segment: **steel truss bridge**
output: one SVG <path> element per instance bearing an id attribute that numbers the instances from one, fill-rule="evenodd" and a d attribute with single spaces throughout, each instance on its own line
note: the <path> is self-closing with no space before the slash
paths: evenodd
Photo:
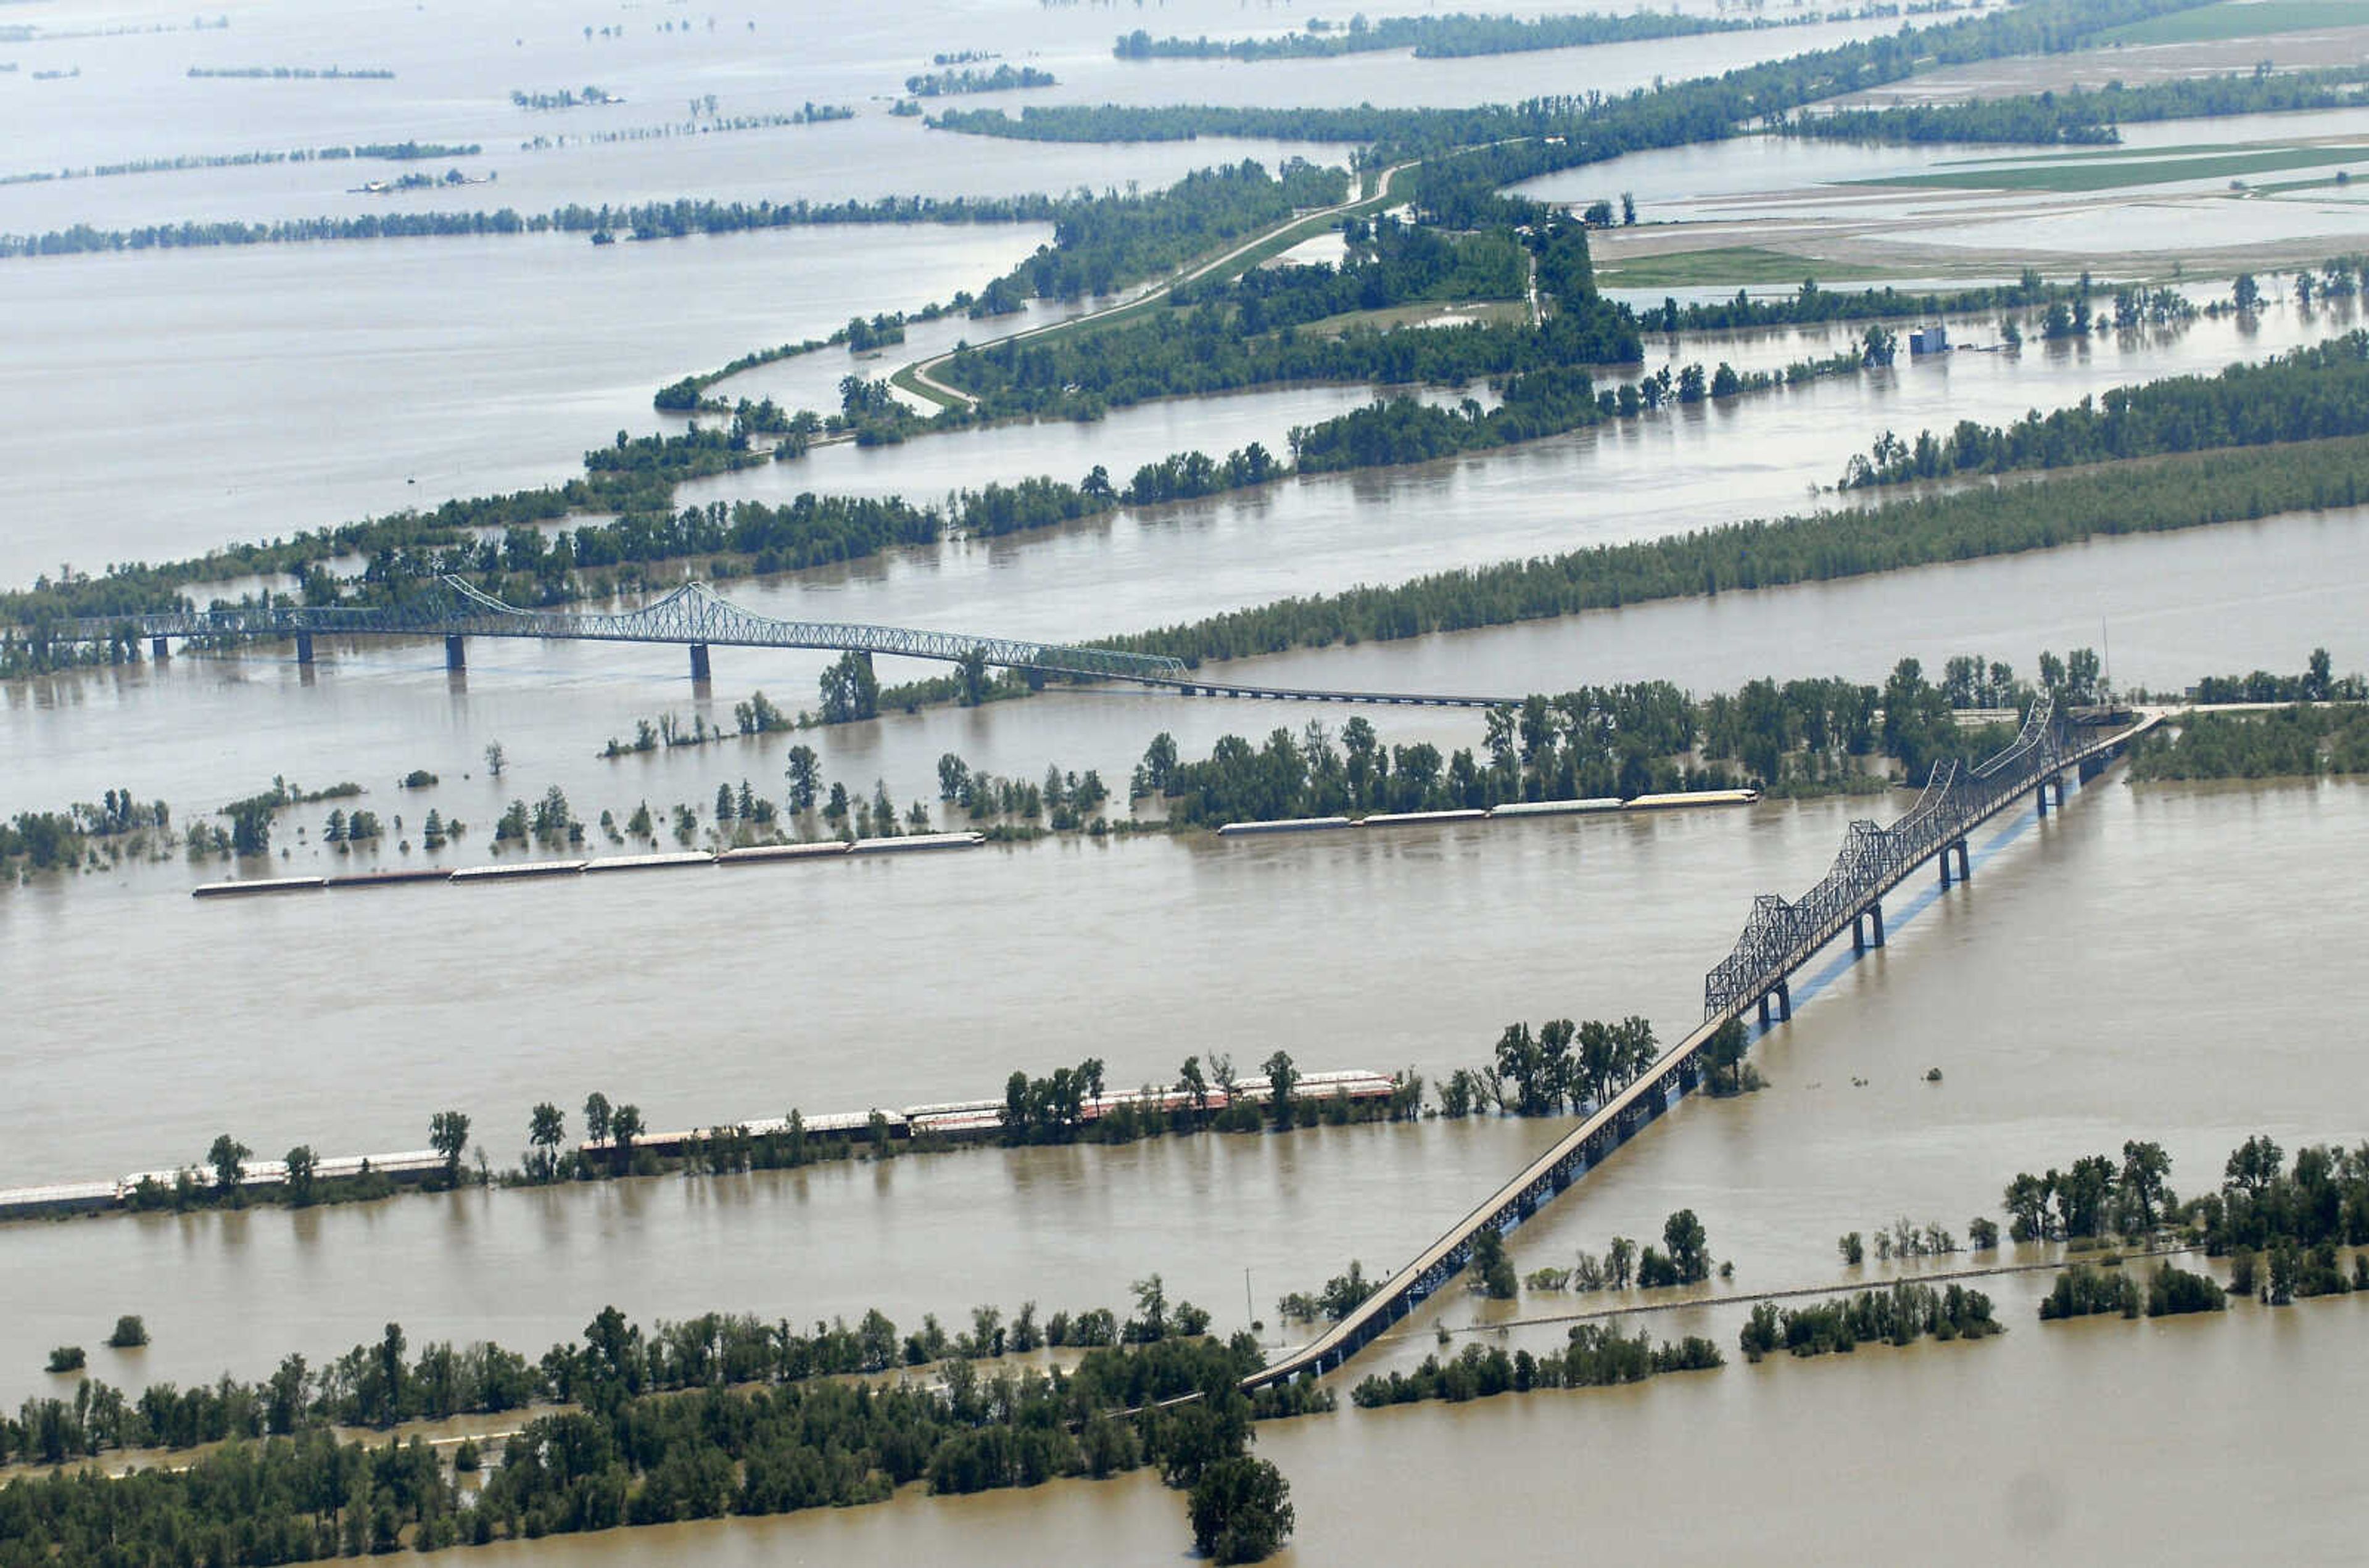
<path id="1" fill-rule="evenodd" d="M 1245 1389 L 1335 1370 L 1436 1293 L 1470 1263 L 1474 1239 L 1485 1229 L 1509 1232 L 1569 1187 L 1701 1082 L 1701 1054 L 1714 1037 L 1757 1004 L 1765 1025 L 1774 999 L 1783 1018 L 1791 1014 L 1788 978 L 1848 927 L 1858 946 L 1883 944 L 1881 899 L 1920 865 L 1939 855 L 1944 886 L 1971 875 L 1965 836 L 1982 822 L 2032 794 L 2044 816 L 2052 795 L 2061 807 L 2066 772 L 2089 779 L 2163 717 L 2159 713 L 2104 733 L 2082 734 L 2044 699 L 2037 703 L 2011 745 L 1974 768 L 1941 765 L 1914 807 L 1887 830 L 1863 820 L 1851 825 L 1832 872 L 1798 901 L 1768 895 L 1757 898 L 1737 947 L 1706 978 L 1704 1019 L 1699 1027 L 1485 1200 L 1324 1334 L 1245 1379 Z"/>
<path id="2" fill-rule="evenodd" d="M 1518 704 L 1516 697 L 1264 687 L 1202 677 L 1177 658 L 1103 648 L 890 626 L 780 619 L 756 614 L 733 604 L 703 582 L 692 582 L 645 606 L 624 613 L 531 610 L 511 605 L 449 575 L 403 605 L 368 608 L 284 605 L 155 613 L 67 621 L 41 634 L 49 642 L 130 646 L 146 638 L 157 658 L 166 658 L 172 638 L 214 645 L 251 639 L 294 640 L 299 665 L 313 664 L 315 636 L 445 638 L 447 668 L 465 670 L 465 641 L 472 637 L 687 645 L 693 680 L 708 680 L 712 647 L 835 650 L 962 663 L 969 659 L 1036 676 L 1125 681 L 1184 695 L 1467 707 Z"/>

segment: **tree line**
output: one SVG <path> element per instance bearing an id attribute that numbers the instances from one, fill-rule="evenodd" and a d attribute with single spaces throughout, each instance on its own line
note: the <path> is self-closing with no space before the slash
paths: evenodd
<path id="1" fill-rule="evenodd" d="M 1107 1307 L 1041 1315 L 1035 1299 L 1009 1314 L 990 1304 L 970 1309 L 967 1328 L 950 1333 L 933 1312 L 908 1333 L 875 1307 L 852 1325 L 842 1317 L 800 1328 L 787 1321 L 717 1311 L 644 1327 L 605 1306 L 577 1342 L 555 1342 L 536 1359 L 493 1343 L 410 1345 L 400 1324 L 319 1366 L 292 1352 L 269 1378 L 249 1383 L 228 1376 L 186 1388 L 160 1381 L 133 1395 L 97 1379 L 81 1382 L 73 1396 L 28 1398 L 13 1420 L 0 1413 L 0 1463 L 60 1464 L 112 1451 L 186 1448 L 213 1443 L 287 1436 L 336 1427 L 380 1429 L 557 1404 L 606 1408 L 622 1400 L 707 1388 L 775 1386 L 1035 1354 L 1042 1350 L 1130 1347 L 1206 1336 L 1211 1314 L 1187 1301 L 1170 1299 L 1159 1274 L 1133 1283 L 1138 1310 L 1123 1319 Z M 119 1322 L 117 1339 L 134 1332 L 147 1344 L 144 1324 L 136 1317 Z"/>
<path id="2" fill-rule="evenodd" d="M 1631 1338 L 1614 1327 L 1585 1323 L 1570 1329 L 1564 1348 L 1538 1356 L 1526 1348 L 1509 1355 L 1500 1346 L 1471 1345 L 1446 1363 L 1430 1356 L 1413 1371 L 1369 1375 L 1352 1389 L 1351 1401 L 1362 1409 L 1435 1400 L 1457 1402 L 1541 1389 L 1573 1389 L 1636 1383 L 1665 1373 L 1715 1369 L 1724 1365 L 1724 1358 L 1711 1341 L 1695 1334 L 1654 1346 L 1642 1330 Z"/>
<path id="3" fill-rule="evenodd" d="M 2191 8 L 2203 0 L 2042 0 L 2006 12 L 1965 17 L 1697 78 L 1623 94 L 1591 92 L 1459 109 L 1271 109 L 1220 107 L 1031 106 L 1015 118 L 1001 110 L 947 111 L 931 120 L 941 130 L 1023 139 L 1097 142 L 1188 139 L 1203 135 L 1256 140 L 1363 143 L 1362 166 L 1381 167 L 1410 159 L 1438 159 L 1424 204 L 1462 208 L 1487 201 L 1490 192 L 1538 176 L 1638 151 L 1722 139 L 1748 122 L 1788 114 L 1802 106 L 1901 79 L 1921 69 L 2017 55 L 2062 52 L 2117 26 Z"/>
<path id="4" fill-rule="evenodd" d="M 145 853 L 152 833 L 167 845 L 171 841 L 171 813 L 164 800 L 145 802 L 135 799 L 127 789 L 108 789 L 99 802 L 75 803 L 63 811 L 20 812 L 0 822 L 0 873 L 43 871 L 77 866 L 101 847 L 111 863 L 128 853 L 135 856 Z"/>
<path id="5" fill-rule="evenodd" d="M 1764 1301 L 1755 1305 L 1740 1334 L 1741 1348 L 1754 1364 L 1779 1348 L 1799 1357 L 1851 1351 L 1859 1345 L 1882 1343 L 1903 1347 L 1928 1335 L 1943 1342 L 1987 1337 L 2006 1332 L 1994 1316 L 1993 1303 L 1986 1293 L 1953 1284 L 1940 1289 L 1913 1282 L 1900 1282 L 1886 1288 L 1860 1291 L 1840 1299 L 1791 1309 Z"/>
<path id="6" fill-rule="evenodd" d="M 1025 195 L 1008 197 L 887 197 L 836 202 L 717 200 L 687 198 L 643 203 L 590 206 L 570 203 L 544 212 L 523 213 L 507 207 L 489 212 L 392 212 L 262 222 L 194 221 L 112 230 L 79 223 L 40 233 L 0 235 L 0 258 L 45 257 L 172 248 L 291 244 L 440 236 L 515 235 L 551 233 L 624 235 L 646 240 L 789 227 L 868 224 L 1048 223 L 1057 220 L 1068 199 Z"/>
<path id="7" fill-rule="evenodd" d="M 1431 742 L 1391 747 L 1362 715 L 1334 732 L 1317 720 L 1297 732 L 1278 727 L 1257 747 L 1241 736 L 1221 737 L 1206 760 L 1186 760 L 1166 732 L 1154 737 L 1130 777 L 1130 798 L 1159 797 L 1170 824 L 1189 827 L 1308 817 L 1489 807 L 1511 803 L 1617 798 L 1688 790 L 1754 787 L 1801 795 L 1885 788 L 1890 775 L 1871 766 L 1883 758 L 1898 761 L 1906 783 L 1919 785 L 1940 760 L 1974 761 L 2004 743 L 2000 727 L 1961 724 L 1960 709 L 2023 706 L 2043 690 L 2067 704 L 2090 704 L 2103 695 L 2097 653 L 2078 648 L 2067 659 L 2043 653 L 2037 687 L 2017 678 L 2011 666 L 1976 654 L 1952 656 L 1937 683 L 1916 658 L 1900 660 L 1882 686 L 1837 678 L 1750 681 L 1736 692 L 1697 698 L 1664 681 L 1531 695 L 1488 710 L 1482 744 L 1445 755 Z"/>
<path id="8" fill-rule="evenodd" d="M 1396 584 L 1288 599 L 1099 642 L 1101 646 L 1177 657 L 1194 664 L 1358 641 L 1385 641 L 1542 619 L 1651 601 L 1851 577 L 2059 546 L 2098 537 L 2178 530 L 2289 511 L 2355 506 L 2369 498 L 2369 441 L 2349 438 L 2282 447 L 2180 455 L 2054 479 L 2044 486 L 2006 486 L 1903 498 L 1874 510 L 1855 509 L 1725 524 L 1658 539 L 1434 574 Z"/>
<path id="9" fill-rule="evenodd" d="M 2074 295 L 2075 285 L 2049 285 L 2035 269 L 2027 269 L 2016 284 L 1978 286 L 1941 292 L 1906 293 L 1892 286 L 1857 291 L 1822 289 L 1814 278 L 1805 280 L 1793 295 L 1757 298 L 1741 289 L 1733 300 L 1684 304 L 1667 297 L 1660 308 L 1647 307 L 1638 315 L 1642 328 L 1668 334 L 1766 328 L 1773 326 L 1964 315 L 2008 309 L 2042 307 Z"/>
<path id="10" fill-rule="evenodd" d="M 2198 714 L 2180 716 L 2175 728 L 2161 728 L 2143 738 L 2133 757 L 2132 779 L 2171 781 L 2243 778 L 2309 778 L 2369 774 L 2369 708 L 2337 709 L 2298 706 L 2258 714 Z"/>
<path id="11" fill-rule="evenodd" d="M 2016 1240 L 2066 1240 L 2077 1251 L 2115 1235 L 2142 1242 L 2169 1227 L 2214 1255 L 2231 1258 L 2230 1294 L 2255 1295 L 2275 1306 L 2303 1297 L 2369 1288 L 2369 1257 L 2357 1257 L 2350 1278 L 2339 1265 L 2337 1248 L 2369 1246 L 2369 1143 L 2349 1150 L 2334 1144 L 2301 1146 L 2290 1164 L 2277 1141 L 2260 1134 L 2248 1138 L 2224 1162 L 2219 1186 L 2182 1201 L 2168 1184 L 2172 1161 L 2158 1142 L 2126 1140 L 2120 1160 L 2105 1153 L 2082 1156 L 2041 1173 L 2018 1173 L 2001 1199 Z M 2121 1286 L 2069 1284 L 2067 1305 L 2085 1310 L 2122 1310 L 2127 1302 Z M 2103 1306 L 2081 1305 L 2100 1289 L 2112 1294 Z"/>
<path id="12" fill-rule="evenodd" d="M 1051 87 L 1059 84 L 1054 74 L 1032 66 L 1017 67 L 1004 62 L 987 71 L 967 67 L 910 75 L 904 80 L 905 92 L 917 98 L 1029 88 Z"/>
<path id="13" fill-rule="evenodd" d="M 1270 36 L 1230 39 L 1154 37 L 1140 28 L 1116 40 L 1113 55 L 1121 60 L 1181 59 L 1227 59 L 1243 62 L 1336 57 L 1348 54 L 1406 49 L 1416 58 L 1462 58 L 1750 29 L 1768 23 L 1640 11 L 1632 15 L 1567 15 L 1529 17 L 1464 14 L 1383 17 L 1369 23 L 1361 12 L 1343 26 L 1312 17 L 1302 31 Z"/>
<path id="14" fill-rule="evenodd" d="M 228 1444 L 175 1469 L 141 1470 L 117 1478 L 67 1470 L 12 1481 L 0 1496 L 14 1551 L 29 1562 L 160 1559 L 182 1553 L 225 1563 L 259 1564 L 523 1539 L 557 1533 L 882 1501 L 905 1482 L 926 1482 L 933 1493 L 962 1493 L 1153 1467 L 1170 1485 L 1191 1490 L 1194 1531 L 1251 1561 L 1288 1533 L 1288 1486 L 1248 1451 L 1253 1421 L 1330 1407 L 1330 1395 L 1304 1386 L 1242 1395 L 1238 1382 L 1262 1361 L 1255 1343 L 1166 1336 L 1139 1347 L 1090 1349 L 1074 1368 L 978 1376 L 967 1361 L 948 1364 L 939 1386 L 809 1380 L 727 1389 L 720 1364 L 683 1392 L 634 1392 L 637 1345 L 621 1316 L 603 1313 L 570 1361 L 581 1408 L 537 1415 L 509 1439 L 482 1487 L 465 1487 L 422 1440 L 343 1441 L 325 1428 Z M 456 1468 L 482 1463 L 473 1444 L 456 1456 Z M 383 1347 L 360 1347 L 383 1379 Z"/>
<path id="15" fill-rule="evenodd" d="M 2144 1283 L 2119 1270 L 2079 1263 L 2059 1274 L 2038 1310 L 2043 1322 L 2111 1313 L 2126 1318 L 2164 1316 L 2225 1310 L 2228 1293 L 2208 1276 L 2179 1268 L 2163 1261 Z"/>
<path id="16" fill-rule="evenodd" d="M 104 177 L 201 168 L 257 166 L 287 163 L 325 162 L 363 159 L 395 161 L 445 159 L 479 155 L 481 143 L 450 143 L 407 140 L 400 143 L 379 143 L 221 155 L 184 155 L 0 176 L 0 187 L 91 177 Z"/>
<path id="17" fill-rule="evenodd" d="M 1870 143 L 1983 143 L 2102 144 L 2120 143 L 2120 124 L 2186 119 L 2356 107 L 2369 67 L 2342 65 L 2275 72 L 2260 65 L 2249 73 L 2179 78 L 2132 86 L 2116 79 L 2095 90 L 2076 85 L 2063 91 L 1876 109 L 1837 109 L 1789 116 L 1778 129 L 1787 135 Z"/>
<path id="18" fill-rule="evenodd" d="M 2369 331 L 2358 330 L 2255 363 L 2233 363 L 2214 376 L 2192 375 L 2115 388 L 2043 416 L 2037 410 L 2004 428 L 1963 420 L 1945 436 L 1921 430 L 1912 443 L 1887 433 L 1869 454 L 1854 456 L 1841 484 L 1852 488 L 1897 484 L 1968 473 L 1992 474 L 2076 465 L 2178 452 L 2323 440 L 2369 432 Z"/>

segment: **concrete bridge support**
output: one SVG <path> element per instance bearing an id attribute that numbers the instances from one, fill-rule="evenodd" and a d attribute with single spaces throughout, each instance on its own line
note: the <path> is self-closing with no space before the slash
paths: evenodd
<path id="1" fill-rule="evenodd" d="M 2038 816 L 2045 818 L 2053 806 L 2061 810 L 2065 801 L 2063 774 L 2061 773 L 2042 778 L 2035 790 Z M 2054 797 L 2052 803 L 2052 790 Z"/>
<path id="2" fill-rule="evenodd" d="M 168 637 L 160 635 L 151 638 L 151 649 L 154 659 L 159 662 L 166 661 L 170 658 Z"/>
<path id="3" fill-rule="evenodd" d="M 1952 885 L 1951 861 L 1953 854 L 1956 860 L 1957 873 L 1955 881 L 1971 881 L 1971 869 L 1966 841 L 1963 838 L 1943 845 L 1940 856 L 1941 887 L 1946 889 Z"/>
<path id="4" fill-rule="evenodd" d="M 459 635 L 448 635 L 445 638 L 445 664 L 448 671 L 463 671 L 466 670 L 465 639 Z"/>
<path id="5" fill-rule="evenodd" d="M 299 632 L 295 635 L 296 662 L 302 666 L 311 666 L 315 661 L 315 647 L 312 634 Z"/>
<path id="6" fill-rule="evenodd" d="M 692 678 L 695 683 L 708 683 L 711 680 L 710 646 L 703 643 L 693 643 L 689 645 L 690 666 Z"/>
<path id="7" fill-rule="evenodd" d="M 1772 1020 L 1771 1001 L 1775 1002 L 1775 1021 L 1791 1022 L 1791 1014 L 1789 983 L 1780 978 L 1771 990 L 1761 997 L 1758 1003 L 1758 1023 L 1764 1030 L 1770 1026 Z"/>
<path id="8" fill-rule="evenodd" d="M 1887 943 L 1883 910 L 1880 901 L 1872 904 L 1853 918 L 1854 953 L 1863 953 L 1871 948 L 1883 948 Z"/>

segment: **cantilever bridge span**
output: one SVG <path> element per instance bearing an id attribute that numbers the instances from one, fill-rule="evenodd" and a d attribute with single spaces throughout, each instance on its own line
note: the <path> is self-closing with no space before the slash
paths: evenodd
<path id="1" fill-rule="evenodd" d="M 1976 767 L 1940 766 L 1913 808 L 1887 830 L 1867 821 L 1854 823 L 1829 875 L 1799 900 L 1759 897 L 1734 951 L 1707 975 L 1703 1020 L 1692 1033 L 1496 1191 L 1328 1332 L 1245 1379 L 1246 1389 L 1334 1370 L 1432 1296 L 1470 1263 L 1474 1239 L 1485 1229 L 1509 1232 L 1571 1185 L 1700 1082 L 1702 1051 L 1721 1030 L 1757 1006 L 1766 1025 L 1773 1001 L 1781 1018 L 1791 1015 L 1788 977 L 1848 928 L 1858 947 L 1883 943 L 1882 898 L 1919 866 L 1939 856 L 1943 885 L 1970 875 L 1967 833 L 2031 794 L 2042 813 L 2063 803 L 2064 774 L 2072 771 L 2088 780 L 2164 715 L 2157 714 L 2105 733 L 2082 734 L 2043 697 L 2034 706 L 2013 744 Z"/>
<path id="2" fill-rule="evenodd" d="M 687 645 L 693 680 L 708 679 L 712 647 L 834 650 L 955 662 L 971 660 L 1038 677 L 1118 681 L 1186 695 L 1486 708 L 1520 701 L 1512 697 L 1258 686 L 1201 675 L 1175 658 L 1092 647 L 863 624 L 801 621 L 759 615 L 733 604 L 703 582 L 691 582 L 647 605 L 623 613 L 532 610 L 514 606 L 449 576 L 401 605 L 377 607 L 274 605 L 143 614 L 65 622 L 42 633 L 52 642 L 128 646 L 145 638 L 161 659 L 174 638 L 220 643 L 249 639 L 293 639 L 299 664 L 313 663 L 315 636 L 444 638 L 448 669 L 465 669 L 465 643 L 471 637 Z"/>

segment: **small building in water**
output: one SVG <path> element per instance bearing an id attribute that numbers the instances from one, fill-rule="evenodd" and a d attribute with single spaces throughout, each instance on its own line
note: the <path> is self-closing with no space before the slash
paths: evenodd
<path id="1" fill-rule="evenodd" d="M 1909 349 L 1912 356 L 1949 352 L 1950 347 L 1945 325 L 1935 324 L 1912 329 L 1909 335 Z"/>

